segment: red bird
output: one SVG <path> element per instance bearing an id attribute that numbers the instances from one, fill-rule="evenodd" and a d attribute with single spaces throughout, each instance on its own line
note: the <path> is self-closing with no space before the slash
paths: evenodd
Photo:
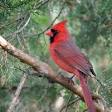
<path id="1" fill-rule="evenodd" d="M 49 47 L 50 53 L 51 55 L 56 64 L 60 67 L 66 71 L 70 73 L 73 73 L 80 81 L 80 85 L 81 85 L 84 97 L 84 99 L 88 107 L 89 112 L 96 112 L 94 106 L 91 94 L 88 88 L 87 83 L 87 77 L 92 74 L 95 75 L 95 73 L 91 64 L 87 58 L 80 50 L 78 46 L 73 42 L 68 30 L 66 27 L 66 20 L 62 21 L 53 26 L 51 29 L 46 32 L 46 35 L 50 36 L 50 49 Z"/>

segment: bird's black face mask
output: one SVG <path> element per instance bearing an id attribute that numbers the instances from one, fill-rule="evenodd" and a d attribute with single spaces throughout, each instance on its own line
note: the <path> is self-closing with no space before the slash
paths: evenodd
<path id="1" fill-rule="evenodd" d="M 50 43 L 53 43 L 55 38 L 58 33 L 58 31 L 54 29 L 51 29 L 52 34 L 53 34 L 50 38 Z"/>

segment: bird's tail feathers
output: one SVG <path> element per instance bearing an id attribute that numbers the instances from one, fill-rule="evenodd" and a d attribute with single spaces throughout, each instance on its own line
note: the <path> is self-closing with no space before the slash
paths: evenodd
<path id="1" fill-rule="evenodd" d="M 85 78 L 83 73 L 80 73 L 79 77 L 81 88 L 82 86 L 83 96 L 84 94 L 84 99 L 88 108 L 88 112 L 96 112 L 94 106 L 92 98 L 91 93 L 87 85 L 87 81 L 86 78 Z"/>

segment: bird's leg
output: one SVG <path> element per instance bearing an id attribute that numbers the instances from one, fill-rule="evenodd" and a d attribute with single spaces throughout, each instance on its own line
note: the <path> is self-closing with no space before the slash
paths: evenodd
<path id="1" fill-rule="evenodd" d="M 73 76 L 68 78 L 68 83 L 73 84 L 74 84 L 73 77 L 74 79 L 74 74 Z"/>
<path id="2" fill-rule="evenodd" d="M 72 79 L 73 79 L 73 76 L 69 78 L 70 77 L 66 77 L 62 75 L 60 75 L 61 78 L 65 81 L 67 81 L 65 82 L 71 84 L 69 85 L 74 85 L 74 83 Z M 58 77 L 58 76 L 57 75 L 57 77 Z"/>
<path id="3" fill-rule="evenodd" d="M 70 81 L 71 80 L 74 78 L 74 74 L 73 76 L 69 77 Z"/>

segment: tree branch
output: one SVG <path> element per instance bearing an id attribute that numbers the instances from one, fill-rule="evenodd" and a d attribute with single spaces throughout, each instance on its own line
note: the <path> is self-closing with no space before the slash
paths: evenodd
<path id="1" fill-rule="evenodd" d="M 21 61 L 22 62 L 29 65 L 36 71 L 39 73 L 41 73 L 45 74 L 45 76 L 57 83 L 63 86 L 68 89 L 72 92 L 77 95 L 84 101 L 83 94 L 81 89 L 79 85 L 75 84 L 73 84 L 69 83 L 67 78 L 57 75 L 56 74 L 49 65 L 43 62 L 36 58 L 36 59 L 20 50 L 16 48 L 8 42 L 1 36 L 0 37 L 0 44 L 1 48 L 8 52 L 11 55 L 15 57 Z M 107 106 L 106 108 L 104 103 L 105 102 L 103 102 L 101 97 L 97 95 L 93 94 L 93 98 L 95 107 L 97 111 L 98 112 L 109 112 L 109 110 Z"/>
<path id="2" fill-rule="evenodd" d="M 17 101 L 21 92 L 27 78 L 27 74 L 24 74 L 23 77 L 22 77 L 20 82 L 15 93 L 11 103 L 10 104 L 9 108 L 8 108 L 7 112 L 13 112 L 14 109 L 17 104 Z"/>

